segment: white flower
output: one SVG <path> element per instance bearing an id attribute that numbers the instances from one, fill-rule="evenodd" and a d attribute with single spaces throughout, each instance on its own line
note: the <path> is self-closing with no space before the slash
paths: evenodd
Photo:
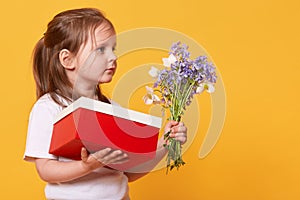
<path id="1" fill-rule="evenodd" d="M 170 67 L 172 63 L 173 64 L 177 61 L 176 57 L 172 54 L 169 54 L 171 55 L 167 58 L 164 58 L 162 59 L 163 63 L 164 66 L 169 67 Z"/>
<path id="2" fill-rule="evenodd" d="M 159 74 L 160 71 L 156 68 L 152 66 L 151 67 L 151 68 L 148 73 L 149 73 L 149 75 L 153 78 L 157 78 Z"/>
<path id="3" fill-rule="evenodd" d="M 213 93 L 215 90 L 214 85 L 211 83 L 201 83 L 197 89 L 196 88 L 196 93 L 199 94 L 203 92 L 205 90 L 209 93 Z"/>
<path id="4" fill-rule="evenodd" d="M 147 93 L 143 98 L 144 101 L 146 105 L 149 105 L 153 103 L 159 103 L 160 101 L 159 97 L 158 96 L 154 94 L 153 88 L 146 86 Z"/>
<path id="5" fill-rule="evenodd" d="M 203 92 L 204 88 L 203 84 L 201 84 L 197 87 L 196 92 L 198 94 L 199 94 Z"/>

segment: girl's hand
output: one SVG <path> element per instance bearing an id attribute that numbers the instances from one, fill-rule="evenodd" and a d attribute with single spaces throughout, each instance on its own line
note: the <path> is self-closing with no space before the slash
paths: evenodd
<path id="1" fill-rule="evenodd" d="M 168 133 L 166 132 L 171 131 L 170 135 L 169 136 L 176 139 L 177 140 L 183 145 L 187 140 L 187 128 L 184 124 L 183 122 L 171 121 L 170 121 L 166 124 L 165 129 L 165 133 Z"/>
<path id="2" fill-rule="evenodd" d="M 86 148 L 82 148 L 81 152 L 81 156 L 83 167 L 88 169 L 91 170 L 98 169 L 96 168 L 102 167 L 109 164 L 120 164 L 128 161 L 128 155 L 120 150 L 113 150 L 110 148 L 106 148 L 98 151 L 92 154 L 88 154 Z"/>

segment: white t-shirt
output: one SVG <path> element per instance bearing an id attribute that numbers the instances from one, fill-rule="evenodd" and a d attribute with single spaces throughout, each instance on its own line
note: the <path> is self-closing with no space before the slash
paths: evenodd
<path id="1" fill-rule="evenodd" d="M 100 168 L 87 175 L 72 181 L 54 184 L 47 183 L 45 190 L 46 199 L 73 200 L 129 200 L 128 189 L 128 179 L 124 173 L 122 172 L 107 168 Z M 71 161 L 70 160 L 62 157 L 57 157 L 48 153 L 51 140 L 53 127 L 54 118 L 62 109 L 62 107 L 55 103 L 51 98 L 49 94 L 46 94 L 39 99 L 34 105 L 30 114 L 24 159 L 28 161 L 32 161 L 32 158 L 44 158 L 53 159 L 65 162 Z"/>

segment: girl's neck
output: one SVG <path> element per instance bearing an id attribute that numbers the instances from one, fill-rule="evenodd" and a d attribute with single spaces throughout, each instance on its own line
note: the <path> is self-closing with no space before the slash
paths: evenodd
<path id="1" fill-rule="evenodd" d="M 96 93 L 96 86 L 92 88 L 89 88 L 79 87 L 73 88 L 73 98 L 74 100 L 77 99 L 82 96 L 93 99 L 98 99 L 98 95 Z"/>

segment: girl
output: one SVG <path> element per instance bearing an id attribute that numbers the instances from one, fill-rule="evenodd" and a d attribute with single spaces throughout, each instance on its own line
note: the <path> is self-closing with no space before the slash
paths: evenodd
<path id="1" fill-rule="evenodd" d="M 57 157 L 48 153 L 51 137 L 54 117 L 66 106 L 79 97 L 83 96 L 105 102 L 110 103 L 109 99 L 102 94 L 98 84 L 111 82 L 117 66 L 114 51 L 116 44 L 116 32 L 111 22 L 97 9 L 86 8 L 65 11 L 55 16 L 50 22 L 44 35 L 35 46 L 33 57 L 33 71 L 36 84 L 37 101 L 34 105 L 30 114 L 26 147 L 24 158 L 35 163 L 37 171 L 42 180 L 48 182 L 45 191 L 47 199 L 93 200 L 110 199 L 114 200 L 129 199 L 128 188 L 128 181 L 134 181 L 147 173 L 137 173 L 121 172 L 104 166 L 108 164 L 116 164 L 125 162 L 129 159 L 126 154 L 120 150 L 114 150 L 107 148 L 90 155 L 84 147 L 81 153 L 81 160 L 72 160 L 61 157 Z M 187 128 L 181 123 L 170 121 L 165 125 L 165 131 L 172 130 L 172 136 L 184 144 L 186 140 Z M 146 165 L 150 171 L 167 153 L 163 145 L 164 141 L 162 137 L 158 142 L 156 158 Z"/>

